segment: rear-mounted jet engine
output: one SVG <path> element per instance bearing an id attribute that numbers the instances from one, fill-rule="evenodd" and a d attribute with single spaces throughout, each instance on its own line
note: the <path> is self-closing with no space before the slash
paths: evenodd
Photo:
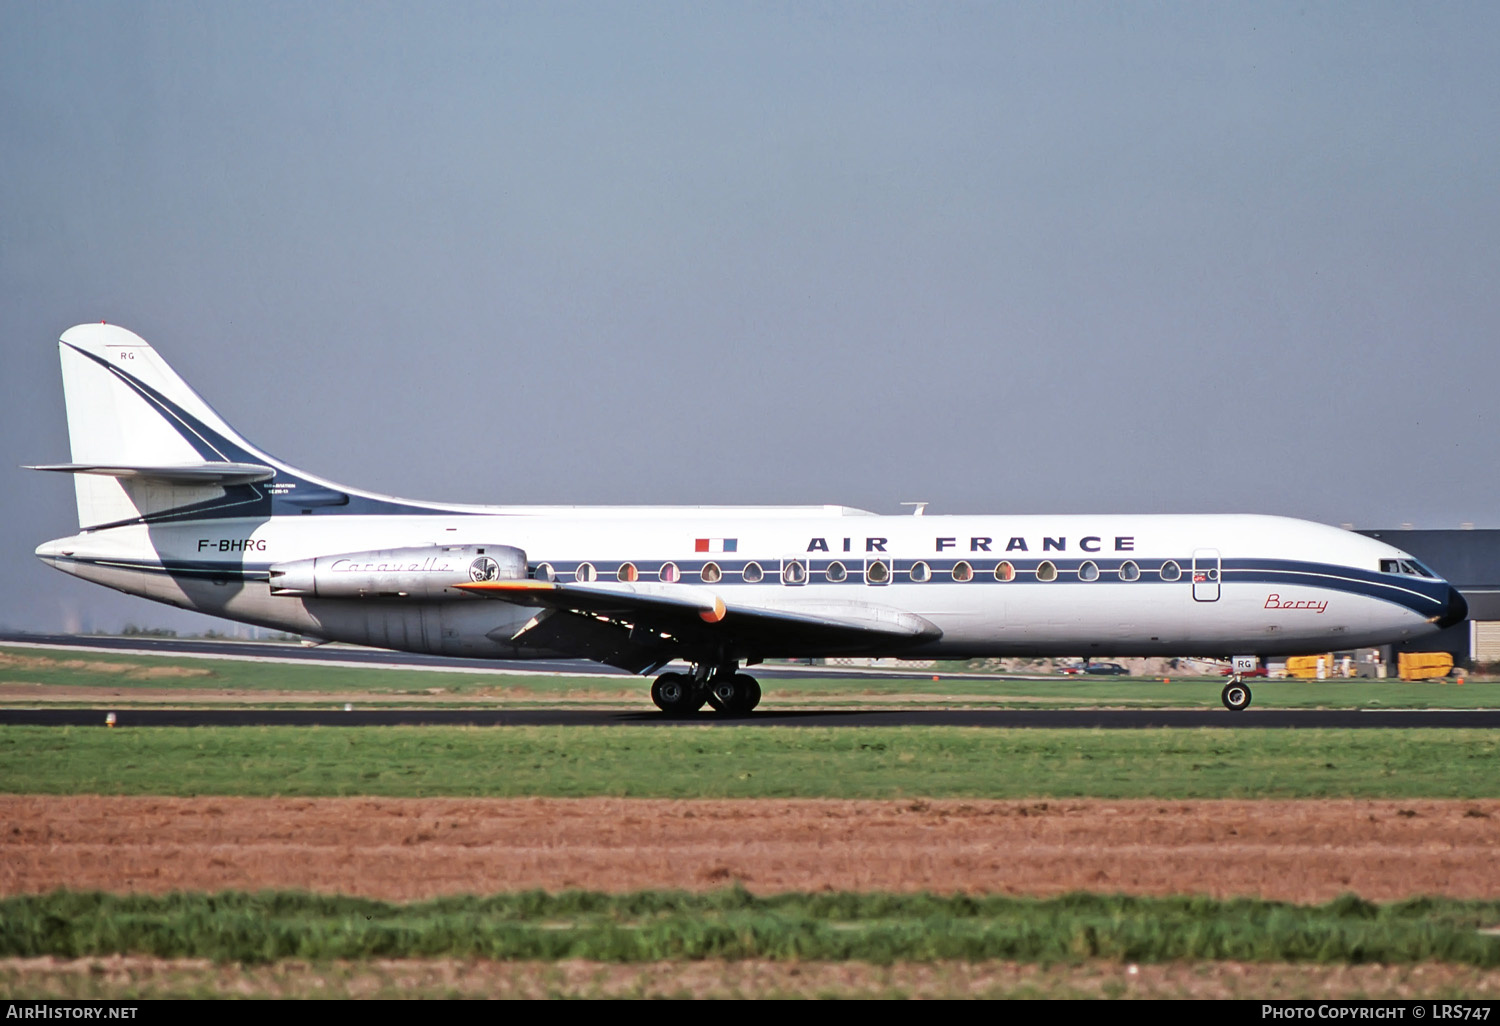
<path id="1" fill-rule="evenodd" d="M 329 598 L 382 597 L 432 599 L 473 597 L 454 588 L 456 584 L 523 579 L 527 578 L 527 553 L 509 545 L 426 546 L 350 553 L 279 563 L 269 567 L 271 594 L 275 595 Z"/>

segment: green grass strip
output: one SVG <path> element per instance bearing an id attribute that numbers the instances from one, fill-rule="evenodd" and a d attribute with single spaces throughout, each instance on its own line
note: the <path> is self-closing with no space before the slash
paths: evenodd
<path id="1" fill-rule="evenodd" d="M 631 676 L 579 676 L 472 673 L 375 666 L 341 665 L 256 659 L 254 646 L 246 646 L 246 659 L 157 656 L 123 652 L 0 646 L 0 684 L 39 684 L 46 688 L 111 687 L 127 699 L 133 691 L 166 689 L 232 691 L 251 697 L 259 692 L 354 693 L 388 698 L 403 695 L 425 695 L 434 687 L 453 695 L 477 697 L 499 695 L 522 688 L 555 697 L 578 691 L 639 691 L 649 704 L 649 681 Z"/>
<path id="2" fill-rule="evenodd" d="M 0 791 L 11 793 L 193 796 L 580 797 L 748 798 L 1069 797 L 1130 798 L 1479 798 L 1500 796 L 1500 734 L 1486 730 L 1072 730 L 943 728 L 822 728 L 418 727 L 72 728 L 0 726 Z"/>
<path id="3" fill-rule="evenodd" d="M 176 894 L 158 897 L 66 892 L 0 899 L 0 957 L 68 957 L 131 954 L 257 964 L 291 958 L 307 960 L 447 957 L 635 962 L 665 959 L 849 959 L 871 962 L 1003 959 L 1062 963 L 1097 958 L 1147 963 L 1180 960 L 1388 964 L 1433 961 L 1491 967 L 1500 964 L 1500 939 L 1477 932 L 1500 921 L 1500 903 L 1421 899 L 1379 906 L 1349 895 L 1316 907 L 1246 899 L 1158 898 L 1080 894 L 1046 900 L 999 897 L 861 894 L 755 896 L 736 888 L 708 894 L 649 892 L 621 895 L 534 892 L 445 899 L 402 905 L 363 899 L 295 893 Z"/>
<path id="4" fill-rule="evenodd" d="M 81 687 L 108 687 L 124 703 L 150 691 L 229 691 L 244 705 L 264 705 L 275 700 L 266 693 L 359 695 L 369 705 L 401 704 L 405 695 L 450 705 L 526 705 L 585 698 L 651 709 L 648 680 L 641 677 L 534 675 L 430 671 L 400 668 L 145 655 L 65 649 L 0 647 L 0 684 L 36 686 L 36 692 L 23 698 L 45 702 L 50 694 Z M 1041 707 L 1219 708 L 1223 677 L 1196 677 L 1077 677 L 1019 680 L 981 679 L 939 668 L 903 678 L 814 676 L 762 679 L 766 708 L 778 703 L 850 705 L 873 701 Z M 1251 680 L 1256 708 L 1500 708 L 1500 681 L 1405 682 L 1397 680 Z M 255 656 L 255 645 L 246 645 L 246 655 Z"/>

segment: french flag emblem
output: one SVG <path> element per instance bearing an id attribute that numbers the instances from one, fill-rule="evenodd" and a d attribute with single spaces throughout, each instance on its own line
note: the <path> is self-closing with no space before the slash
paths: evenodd
<path id="1" fill-rule="evenodd" d="M 695 552 L 733 553 L 737 551 L 737 538 L 700 538 L 695 540 Z"/>

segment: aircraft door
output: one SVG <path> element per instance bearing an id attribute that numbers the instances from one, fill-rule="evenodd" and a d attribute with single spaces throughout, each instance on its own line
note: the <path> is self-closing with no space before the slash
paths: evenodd
<path id="1" fill-rule="evenodd" d="M 1220 598 L 1221 572 L 1220 552 L 1216 549 L 1195 549 L 1193 554 L 1192 575 L 1193 597 L 1196 602 L 1217 602 Z"/>

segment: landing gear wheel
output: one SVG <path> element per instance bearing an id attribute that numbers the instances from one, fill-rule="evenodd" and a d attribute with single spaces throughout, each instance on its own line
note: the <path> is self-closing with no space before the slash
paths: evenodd
<path id="1" fill-rule="evenodd" d="M 702 706 L 702 700 L 695 688 L 692 679 L 684 674 L 674 673 L 664 673 L 653 682 L 651 690 L 652 700 L 661 711 L 669 715 L 688 715 Z"/>
<path id="2" fill-rule="evenodd" d="M 710 684 L 707 696 L 707 702 L 712 709 L 721 714 L 733 714 L 735 710 L 735 703 L 738 693 L 731 676 L 724 676 L 716 679 Z"/>
<path id="3" fill-rule="evenodd" d="M 1233 681 L 1225 686 L 1221 694 L 1221 699 L 1225 707 L 1232 711 L 1242 711 L 1250 705 L 1252 695 L 1249 687 L 1238 681 Z"/>
<path id="4" fill-rule="evenodd" d="M 740 700 L 740 712 L 748 713 L 756 708 L 761 700 L 762 694 L 761 688 L 758 682 L 754 677 L 744 674 L 740 674 L 735 677 L 737 687 L 743 689 L 743 696 Z"/>
<path id="5" fill-rule="evenodd" d="M 724 715 L 742 715 L 751 711 L 758 705 L 761 697 L 761 689 L 754 677 L 743 674 L 717 676 L 710 685 L 707 697 L 708 704 L 716 711 Z"/>

